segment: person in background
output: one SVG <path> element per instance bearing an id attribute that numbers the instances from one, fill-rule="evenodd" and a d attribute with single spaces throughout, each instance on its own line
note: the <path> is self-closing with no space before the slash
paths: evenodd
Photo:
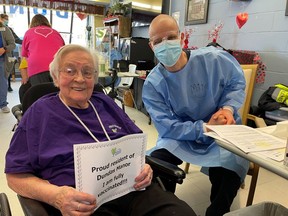
<path id="1" fill-rule="evenodd" d="M 207 131 L 206 125 L 213 124 L 242 124 L 238 111 L 244 102 L 245 92 L 245 80 L 242 69 L 234 57 L 227 52 L 211 46 L 189 51 L 182 51 L 184 34 L 179 32 L 179 27 L 174 18 L 168 15 L 158 15 L 151 23 L 149 28 L 150 46 L 159 62 L 150 72 L 144 83 L 142 96 L 145 106 L 153 121 L 158 132 L 158 138 L 156 147 L 150 151 L 152 156 L 160 158 L 176 165 L 180 165 L 184 161 L 202 166 L 208 172 L 210 181 L 212 185 L 210 197 L 211 204 L 206 211 L 206 216 L 220 216 L 230 211 L 230 207 L 237 192 L 247 173 L 249 162 L 218 146 L 213 139 L 202 134 Z M 164 182 L 168 188 L 175 190 L 176 185 Z"/>
<path id="2" fill-rule="evenodd" d="M 28 63 L 26 58 L 24 57 L 22 57 L 19 67 L 20 72 L 21 76 L 21 84 L 26 84 L 28 81 L 29 80 L 27 68 L 28 68 Z"/>
<path id="3" fill-rule="evenodd" d="M 105 56 L 107 60 L 108 58 L 108 52 L 109 54 L 109 61 L 110 59 L 109 66 L 111 68 L 113 68 L 113 61 L 116 60 L 121 60 L 123 56 L 122 55 L 115 46 L 115 40 L 113 35 L 106 34 L 103 38 L 101 43 L 99 47 L 96 49 L 100 52 L 105 53 Z"/>
<path id="4" fill-rule="evenodd" d="M 12 28 L 8 26 L 9 20 L 9 16 L 6 14 L 0 14 L 0 21 L 3 22 L 4 25 L 8 27 L 13 35 L 14 39 L 16 44 L 22 45 L 22 39 L 18 37 L 18 35 L 14 32 Z M 11 77 L 12 75 L 11 72 L 8 78 L 8 92 L 12 92 L 13 90 L 11 86 Z M 12 52 L 12 57 L 13 55 L 13 50 Z"/>
<path id="5" fill-rule="evenodd" d="M 135 191 L 101 205 L 96 211 L 97 203 L 97 198 L 90 194 L 84 192 L 80 192 L 75 189 L 75 179 L 73 145 L 79 143 L 96 143 L 116 139 L 131 134 L 143 133 L 116 103 L 104 93 L 93 92 L 95 82 L 98 78 L 98 63 L 94 55 L 86 48 L 79 45 L 70 44 L 59 49 L 50 65 L 50 72 L 55 85 L 59 88 L 59 92 L 50 94 L 37 100 L 25 113 L 12 138 L 11 143 L 6 155 L 5 171 L 8 184 L 17 194 L 44 202 L 52 206 L 53 215 L 117 215 L 121 216 L 128 215 L 134 216 L 149 215 L 167 216 L 171 215 L 184 216 L 197 216 L 187 204 L 176 197 L 173 193 L 165 192 L 155 183 L 151 182 L 153 171 L 147 163 L 138 176 L 135 176 Z M 58 122 L 65 122 L 63 125 Z"/>
<path id="6" fill-rule="evenodd" d="M 103 53 L 109 53 L 110 58 L 109 59 L 109 68 L 112 69 L 113 67 L 114 60 L 120 60 L 122 59 L 122 55 L 115 46 L 115 40 L 112 34 L 109 38 L 109 36 L 105 35 L 101 44 L 101 48 L 99 48 Z M 113 78 L 108 76 L 103 79 L 99 79 L 100 83 L 101 84 L 105 86 L 111 84 Z M 118 77 L 116 81 L 115 79 L 114 86 L 116 86 L 120 83 L 121 79 L 121 78 Z M 106 54 L 104 58 L 108 59 L 108 54 Z"/>
<path id="7" fill-rule="evenodd" d="M 114 60 L 120 60 L 122 59 L 122 55 L 120 51 L 119 53 L 119 51 L 115 46 L 115 40 L 113 36 L 111 36 L 110 44 L 109 42 L 108 44 L 110 47 L 110 68 L 114 68 L 113 67 Z"/>
<path id="8" fill-rule="evenodd" d="M 1 22 L 0 23 L 0 35 L 1 33 L 0 40 L 0 107 L 1 111 L 5 113 L 9 113 L 10 111 L 9 107 L 7 106 L 8 102 L 7 103 L 8 84 L 8 80 L 7 80 L 11 71 L 12 70 L 14 65 L 10 60 L 9 62 L 9 57 L 12 57 L 12 52 L 15 48 L 16 47 L 14 38 L 9 28 L 6 26 Z"/>
<path id="9" fill-rule="evenodd" d="M 64 41 L 59 32 L 52 28 L 49 22 L 46 17 L 40 14 L 37 14 L 32 18 L 29 30 L 27 30 L 24 36 L 22 46 L 22 57 L 26 57 L 28 61 L 28 71 L 29 81 L 32 86 L 39 83 L 46 82 L 52 82 L 49 72 L 49 65 L 58 49 L 64 45 Z"/>

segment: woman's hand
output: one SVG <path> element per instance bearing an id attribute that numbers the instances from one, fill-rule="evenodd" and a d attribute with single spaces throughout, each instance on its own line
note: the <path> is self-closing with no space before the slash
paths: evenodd
<path id="1" fill-rule="evenodd" d="M 145 166 L 143 170 L 141 172 L 135 179 L 136 185 L 135 183 L 134 187 L 136 190 L 140 190 L 145 188 L 151 184 L 152 179 L 153 175 L 153 171 L 150 166 L 151 165 L 145 164 Z"/>
<path id="2" fill-rule="evenodd" d="M 90 216 L 94 211 L 96 207 L 96 198 L 92 195 L 86 193 L 80 192 L 75 189 L 71 187 L 65 186 L 61 186 L 63 187 L 59 187 L 59 191 L 56 195 L 53 205 L 54 207 L 58 208 L 61 212 L 63 216 L 80 216 L 78 215 L 85 216 Z"/>

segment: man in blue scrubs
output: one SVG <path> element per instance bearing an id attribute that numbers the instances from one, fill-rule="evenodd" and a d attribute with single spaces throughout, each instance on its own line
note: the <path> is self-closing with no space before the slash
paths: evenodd
<path id="1" fill-rule="evenodd" d="M 238 111 L 243 103 L 245 95 L 245 79 L 240 65 L 228 52 L 212 47 L 206 47 L 186 52 L 182 50 L 184 34 L 179 32 L 179 28 L 175 20 L 170 16 L 162 14 L 156 17 L 152 22 L 149 28 L 150 46 L 159 62 L 147 77 L 143 87 L 143 99 L 145 106 L 151 117 L 159 134 L 156 147 L 150 152 L 154 156 L 178 165 L 184 161 L 204 167 L 207 171 L 212 185 L 210 199 L 211 203 L 206 212 L 206 216 L 220 216 L 230 211 L 230 207 L 247 172 L 249 162 L 219 147 L 212 138 L 207 137 L 203 133 L 207 131 L 205 124 L 242 124 Z M 164 181 L 167 187 L 175 190 L 175 185 Z"/>

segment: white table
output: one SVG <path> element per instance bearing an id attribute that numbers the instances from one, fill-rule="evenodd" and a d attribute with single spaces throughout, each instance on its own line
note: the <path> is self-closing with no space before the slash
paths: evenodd
<path id="1" fill-rule="evenodd" d="M 232 144 L 223 140 L 219 140 L 215 139 L 216 143 L 225 149 L 252 162 L 253 162 L 266 169 L 288 180 L 288 167 L 287 167 L 283 165 L 283 160 L 282 162 L 278 162 L 269 158 L 265 158 L 261 156 L 259 156 L 255 153 L 248 153 L 248 154 L 244 152 Z M 257 128 L 263 132 L 264 132 L 268 133 L 274 130 L 276 126 L 268 126 L 270 127 L 261 128 Z"/>

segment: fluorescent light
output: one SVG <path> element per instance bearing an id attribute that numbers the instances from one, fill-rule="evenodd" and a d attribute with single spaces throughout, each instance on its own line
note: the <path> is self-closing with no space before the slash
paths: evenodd
<path id="1" fill-rule="evenodd" d="M 137 7 L 147 8 L 147 9 L 151 8 L 151 5 L 137 2 L 132 2 L 132 6 L 133 5 Z"/>
<path id="2" fill-rule="evenodd" d="M 161 11 L 161 8 L 163 7 L 159 6 L 152 6 L 152 9 L 157 11 Z"/>

